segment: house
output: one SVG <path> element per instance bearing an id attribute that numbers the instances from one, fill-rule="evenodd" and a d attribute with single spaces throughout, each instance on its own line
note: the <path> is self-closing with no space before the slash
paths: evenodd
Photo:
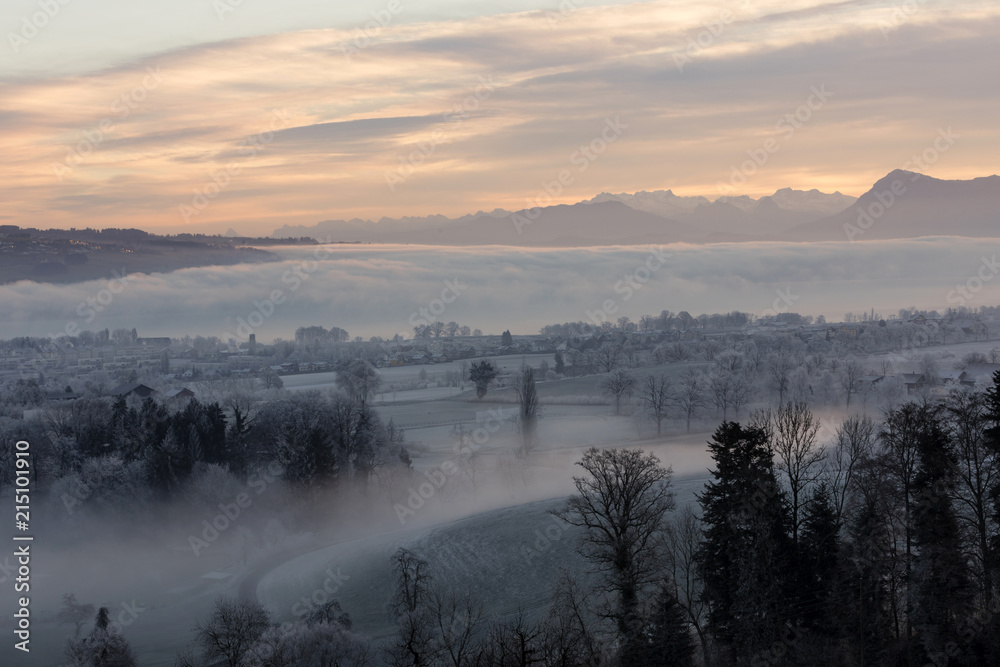
<path id="1" fill-rule="evenodd" d="M 1000 364 L 988 363 L 978 363 L 976 364 L 969 364 L 959 376 L 959 380 L 963 385 L 974 386 L 981 381 L 985 382 L 989 382 L 995 372 L 1000 371 Z"/>
<path id="2" fill-rule="evenodd" d="M 80 394 L 73 392 L 56 392 L 47 394 L 47 399 L 49 402 L 70 401 L 74 400 L 80 397 Z"/>
<path id="3" fill-rule="evenodd" d="M 911 393 L 917 391 L 923 387 L 925 383 L 925 379 L 923 374 L 907 373 L 903 373 L 900 377 L 908 393 Z"/>
<path id="4" fill-rule="evenodd" d="M 945 371 L 938 372 L 938 379 L 942 385 L 958 385 L 961 381 L 961 376 L 964 371 L 952 370 Z"/>
<path id="5" fill-rule="evenodd" d="M 864 375 L 861 379 L 861 383 L 873 387 L 877 385 L 885 379 L 885 376 L 881 375 Z"/>
<path id="6" fill-rule="evenodd" d="M 954 326 L 962 331 L 965 336 L 973 338 L 975 340 L 983 339 L 988 341 L 989 335 L 989 330 L 986 324 L 978 320 L 970 321 L 964 320 L 954 322 Z"/>
<path id="7" fill-rule="evenodd" d="M 180 400 L 194 398 L 195 395 L 193 391 L 185 387 L 184 387 L 167 390 L 163 395 L 166 400 Z"/>
<path id="8" fill-rule="evenodd" d="M 165 348 L 169 348 L 171 344 L 171 339 L 168 337 L 139 337 L 135 340 L 137 345 L 147 347 L 154 347 L 160 349 Z"/>
<path id="9" fill-rule="evenodd" d="M 110 396 L 121 397 L 126 397 L 134 395 L 138 396 L 142 398 L 146 398 L 157 392 L 156 390 L 140 383 L 125 383 L 113 388 L 110 392 Z"/>

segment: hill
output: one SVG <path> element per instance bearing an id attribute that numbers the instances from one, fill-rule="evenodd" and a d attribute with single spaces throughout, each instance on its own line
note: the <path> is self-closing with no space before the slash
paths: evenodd
<path id="1" fill-rule="evenodd" d="M 800 225 L 788 231 L 788 239 L 800 241 L 831 241 L 912 238 L 923 236 L 945 235 L 992 238 L 1000 234 L 1000 176 L 995 175 L 967 180 L 943 180 L 910 171 L 894 170 L 878 181 L 851 206 L 842 212 L 811 223 Z"/>
<path id="2" fill-rule="evenodd" d="M 270 239 L 227 238 L 199 235 L 160 236 L 136 229 L 41 230 L 0 225 L 0 284 L 29 280 L 37 282 L 66 284 L 133 273 L 164 273 L 184 268 L 270 261 L 277 260 L 276 254 L 247 244 L 268 245 L 275 243 Z M 311 238 L 306 243 L 316 243 Z"/>

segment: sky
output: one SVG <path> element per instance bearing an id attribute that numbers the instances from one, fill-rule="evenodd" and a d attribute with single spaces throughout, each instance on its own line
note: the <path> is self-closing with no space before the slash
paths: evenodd
<path id="1" fill-rule="evenodd" d="M 0 7 L 0 198 L 0 224 L 42 227 L 136 227 L 161 232 L 268 234 L 284 224 L 313 224 L 319 220 L 462 214 L 497 208 L 519 209 L 538 202 L 573 203 L 606 192 L 669 189 L 681 195 L 770 194 L 782 186 L 861 195 L 878 178 L 899 166 L 946 179 L 995 174 L 1000 135 L 995 121 L 1000 93 L 1000 7 L 995 1 L 740 0 L 717 3 L 674 1 L 598 3 L 574 0 L 475 2 L 452 0 L 337 3 L 314 0 L 177 0 L 165 4 L 117 0 L 5 0 Z M 943 130 L 960 137 L 948 151 L 919 160 Z"/>

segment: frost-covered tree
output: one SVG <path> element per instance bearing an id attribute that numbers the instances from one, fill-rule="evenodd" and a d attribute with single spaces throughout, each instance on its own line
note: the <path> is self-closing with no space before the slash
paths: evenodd
<path id="1" fill-rule="evenodd" d="M 270 613 L 258 602 L 222 597 L 216 600 L 213 610 L 207 619 L 198 622 L 195 628 L 196 640 L 201 647 L 204 658 L 210 662 L 222 661 L 230 667 L 238 667 L 246 654 L 261 638 L 270 626 Z"/>
<path id="2" fill-rule="evenodd" d="M 516 377 L 513 388 L 518 397 L 519 410 L 518 415 L 518 424 L 522 440 L 522 454 L 526 456 L 531 453 L 536 444 L 537 430 L 537 423 L 540 407 L 539 398 L 533 370 L 530 366 L 524 365 Z"/>
<path id="3" fill-rule="evenodd" d="M 662 432 L 662 423 L 668 416 L 668 411 L 675 401 L 675 394 L 672 382 L 666 374 L 648 375 L 642 384 L 641 397 L 646 413 L 656 424 L 658 437 Z"/>
<path id="4" fill-rule="evenodd" d="M 346 369 L 338 372 L 336 378 L 338 387 L 354 400 L 362 405 L 366 404 L 375 394 L 381 384 L 381 377 L 376 369 L 368 361 L 358 359 L 351 362 Z"/>
<path id="5" fill-rule="evenodd" d="M 496 367 L 488 360 L 481 361 L 472 363 L 469 373 L 469 378 L 474 384 L 476 388 L 477 397 L 480 401 L 486 394 L 490 385 L 495 379 L 498 373 Z"/>
<path id="6" fill-rule="evenodd" d="M 109 610 L 103 606 L 98 612 L 93 630 L 90 635 L 81 639 L 68 640 L 65 653 L 71 667 L 136 667 L 138 663 L 135 653 L 122 634 L 109 624 Z"/>
<path id="7" fill-rule="evenodd" d="M 620 408 L 622 399 L 630 396 L 636 385 L 636 376 L 626 369 L 617 369 L 611 371 L 601 379 L 599 386 L 603 393 L 614 400 L 615 410 L 615 414 L 620 414 Z"/>
<path id="8" fill-rule="evenodd" d="M 265 631 L 243 657 L 240 667 L 319 666 L 370 667 L 379 664 L 376 658 L 376 652 L 367 641 L 336 622 L 321 621 L 314 623 L 272 627 Z"/>

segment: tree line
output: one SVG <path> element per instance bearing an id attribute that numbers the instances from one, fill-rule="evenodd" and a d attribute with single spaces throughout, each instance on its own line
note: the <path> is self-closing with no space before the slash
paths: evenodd
<path id="1" fill-rule="evenodd" d="M 1000 372 L 987 390 L 955 389 L 944 399 L 911 401 L 886 410 L 880 421 L 861 414 L 845 418 L 826 447 L 818 441 L 820 423 L 806 403 L 794 402 L 755 412 L 744 422 L 724 421 L 708 442 L 713 461 L 710 478 L 693 505 L 676 509 L 669 470 L 653 455 L 630 449 L 588 450 L 578 464 L 585 474 L 574 478 L 577 492 L 554 514 L 577 529 L 579 554 L 589 566 L 588 572 L 563 571 L 553 585 L 548 611 L 540 621 L 522 613 L 489 619 L 474 595 L 435 584 L 433 554 L 397 553 L 396 638 L 384 648 L 386 665 L 984 665 L 1000 661 L 1000 620 L 997 599 L 1000 576 Z"/>

